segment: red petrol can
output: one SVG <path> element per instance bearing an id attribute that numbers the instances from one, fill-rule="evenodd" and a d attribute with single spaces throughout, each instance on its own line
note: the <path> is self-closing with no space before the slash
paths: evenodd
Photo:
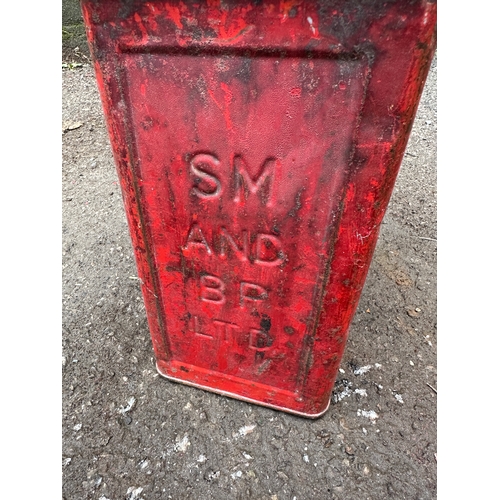
<path id="1" fill-rule="evenodd" d="M 122 191 L 159 372 L 167 378 L 235 398 L 309 417 L 317 417 L 326 412 L 348 333 L 411 128 L 436 43 L 436 3 L 424 0 L 230 1 L 82 0 L 82 9 Z"/>

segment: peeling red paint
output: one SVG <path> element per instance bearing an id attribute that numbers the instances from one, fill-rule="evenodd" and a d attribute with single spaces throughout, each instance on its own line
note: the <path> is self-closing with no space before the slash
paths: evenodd
<path id="1" fill-rule="evenodd" d="M 243 18 L 244 14 L 249 10 L 241 8 L 238 17 L 235 18 L 234 14 L 230 16 L 228 11 L 217 11 L 218 16 L 216 17 L 216 21 L 213 25 L 217 32 L 217 38 L 222 41 L 223 40 L 227 42 L 233 41 L 241 36 L 251 28 L 251 27 L 246 24 Z"/>
<path id="2" fill-rule="evenodd" d="M 435 47 L 436 6 L 430 2 L 285 1 L 253 2 L 206 2 L 82 0 L 82 8 L 119 176 L 159 372 L 166 377 L 233 397 L 314 418 L 326 410 L 353 317 L 400 164 Z"/>
<path id="3" fill-rule="evenodd" d="M 148 32 L 143 23 L 143 21 L 140 15 L 136 13 L 134 16 L 134 20 L 140 31 L 142 35 L 141 43 L 143 43 L 147 42 L 148 38 Z"/>
<path id="4" fill-rule="evenodd" d="M 164 5 L 167 16 L 167 17 L 173 21 L 178 29 L 182 29 L 183 27 L 182 23 L 181 22 L 181 15 L 178 7 L 176 6 L 170 5 L 166 2 Z"/>

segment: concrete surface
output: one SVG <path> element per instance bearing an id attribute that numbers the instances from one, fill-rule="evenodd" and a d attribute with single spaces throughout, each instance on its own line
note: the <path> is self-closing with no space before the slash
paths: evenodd
<path id="1" fill-rule="evenodd" d="M 241 499 L 298 500 L 322 499 L 365 500 L 436 499 L 436 388 L 436 99 L 437 57 L 433 63 L 402 166 L 350 334 L 329 411 L 319 420 L 308 420 L 166 381 L 157 375 L 143 304 L 119 188 L 93 71 L 90 65 L 62 70 L 63 98 L 63 282 L 63 406 L 62 495 L 65 500 Z"/>

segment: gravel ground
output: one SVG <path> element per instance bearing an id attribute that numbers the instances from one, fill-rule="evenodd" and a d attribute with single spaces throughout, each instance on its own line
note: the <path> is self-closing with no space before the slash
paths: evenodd
<path id="1" fill-rule="evenodd" d="M 408 499 L 435 499 L 437 458 L 436 429 L 437 376 L 436 371 L 436 194 L 437 62 L 434 58 L 409 143 L 355 318 L 328 413 L 317 420 L 308 420 L 177 384 L 158 377 L 121 197 L 92 66 L 62 70 L 63 172 L 62 188 L 63 239 L 62 493 L 65 500 L 241 499 L 298 500 L 323 499 L 363 500 Z"/>

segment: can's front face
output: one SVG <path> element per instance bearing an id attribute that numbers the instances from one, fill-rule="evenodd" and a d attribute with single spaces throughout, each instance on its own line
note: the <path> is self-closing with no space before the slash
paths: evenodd
<path id="1" fill-rule="evenodd" d="M 359 298 L 381 222 L 399 166 L 434 47 L 435 5 L 422 2 L 394 2 L 383 7 L 376 2 L 290 2 L 234 3 L 131 2 L 84 0 L 82 5 L 121 183 L 159 371 L 165 377 L 238 398 L 314 418 L 326 411 L 354 311 Z"/>

